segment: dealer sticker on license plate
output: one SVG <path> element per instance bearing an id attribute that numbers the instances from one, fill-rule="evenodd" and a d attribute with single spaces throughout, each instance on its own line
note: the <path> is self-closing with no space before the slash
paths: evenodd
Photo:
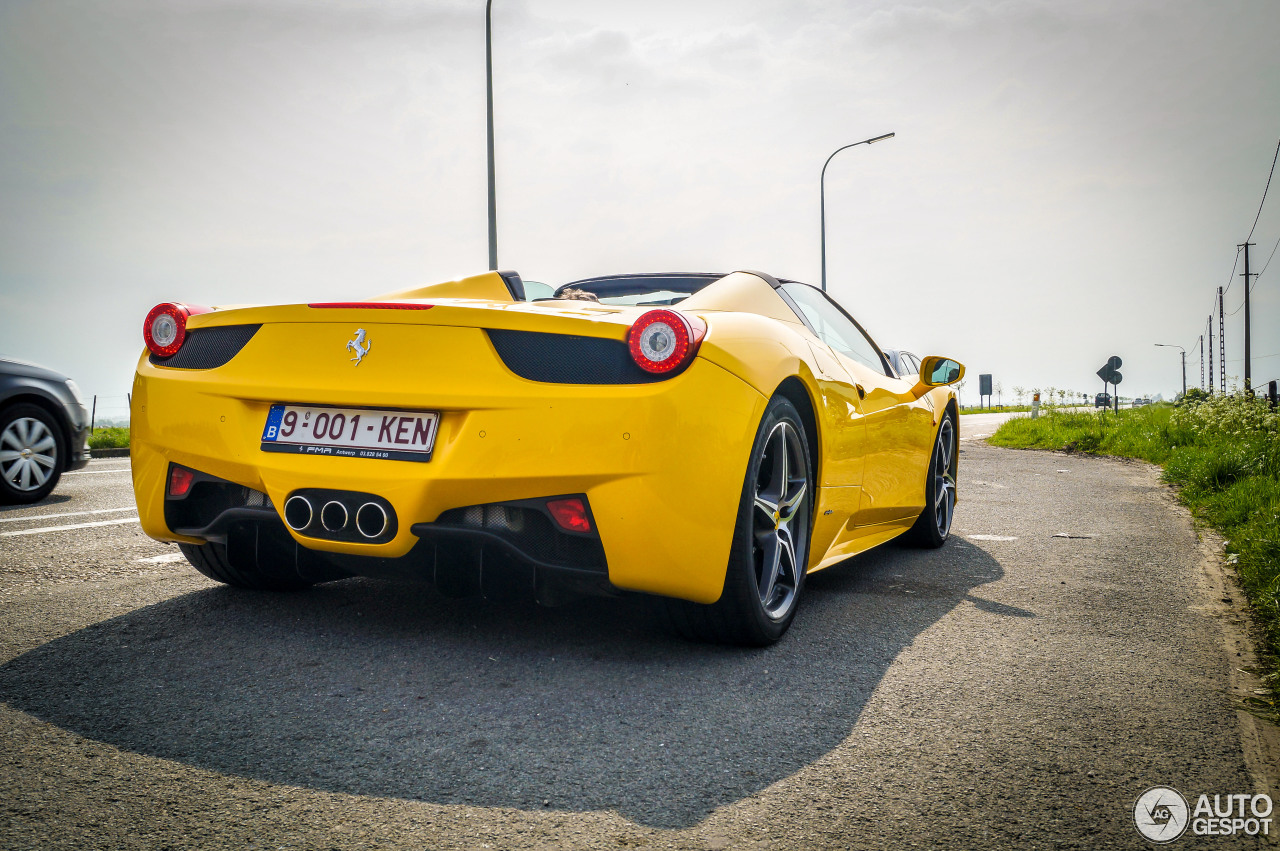
<path id="1" fill-rule="evenodd" d="M 438 412 L 337 408 L 276 404 L 271 407 L 261 439 L 261 450 L 329 456 L 421 461 L 430 461 L 439 419 Z"/>

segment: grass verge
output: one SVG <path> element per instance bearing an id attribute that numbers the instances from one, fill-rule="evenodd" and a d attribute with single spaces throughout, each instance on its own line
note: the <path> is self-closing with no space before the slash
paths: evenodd
<path id="1" fill-rule="evenodd" d="M 1215 396 L 1179 407 L 1163 404 L 1106 414 L 1051 412 L 1037 419 L 1017 418 L 1004 423 L 987 441 L 994 445 L 1016 448 L 1037 448 L 1136 458 L 1163 466 L 1163 480 L 1177 486 L 1179 497 L 1199 519 L 1216 529 L 1227 541 L 1227 559 L 1234 564 L 1259 628 L 1264 669 L 1261 673 L 1271 695 L 1257 700 L 1254 707 L 1280 717 L 1280 416 L 1262 400 L 1239 396 Z"/>
<path id="2" fill-rule="evenodd" d="M 125 448 L 129 446 L 130 429 L 126 427 L 103 427 L 94 429 L 88 439 L 90 450 L 116 448 Z"/>

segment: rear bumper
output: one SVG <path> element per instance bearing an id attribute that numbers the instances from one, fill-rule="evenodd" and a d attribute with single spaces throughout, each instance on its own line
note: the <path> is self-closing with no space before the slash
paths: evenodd
<path id="1" fill-rule="evenodd" d="M 134 384 L 131 444 L 133 477 L 143 531 L 156 539 L 199 542 L 203 539 L 175 534 L 164 521 L 164 489 L 170 463 L 180 464 L 267 494 L 277 513 L 294 491 L 305 488 L 363 491 L 378 495 L 393 506 L 400 522 L 392 540 L 373 544 L 318 539 L 290 531 L 297 544 L 312 550 L 378 559 L 399 559 L 412 553 L 422 537 L 439 538 L 455 534 L 433 524 L 449 509 L 575 493 L 587 495 L 607 564 L 607 579 L 614 587 L 712 603 L 721 593 L 749 450 L 768 399 L 728 371 L 699 358 L 682 375 L 654 384 L 573 386 L 527 381 L 501 369 L 487 369 L 493 354 L 476 352 L 474 378 L 465 389 L 451 377 L 440 390 L 403 388 L 415 377 L 400 375 L 397 389 L 272 388 L 224 374 L 229 368 L 180 374 L 141 361 Z M 310 456 L 262 452 L 259 439 L 272 402 L 343 406 L 370 405 L 441 412 L 433 459 L 425 462 Z"/>

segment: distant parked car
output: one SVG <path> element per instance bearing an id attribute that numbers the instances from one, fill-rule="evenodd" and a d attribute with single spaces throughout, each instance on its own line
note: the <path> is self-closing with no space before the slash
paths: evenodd
<path id="1" fill-rule="evenodd" d="M 1100 393 L 1095 396 L 1094 404 L 1096 408 L 1103 408 L 1110 407 L 1112 402 L 1112 398 L 1110 394 L 1106 393 Z"/>
<path id="2" fill-rule="evenodd" d="M 58 373 L 31 363 L 0 357 L 0 503 L 31 503 L 45 498 L 54 488 L 63 472 L 85 466 L 91 457 L 87 443 L 91 419 L 75 382 Z"/>
<path id="3" fill-rule="evenodd" d="M 904 377 L 910 375 L 918 375 L 920 371 L 920 358 L 909 351 L 889 349 L 884 352 L 892 367 L 899 377 Z"/>
<path id="4" fill-rule="evenodd" d="M 1150 400 L 1145 398 L 1134 398 L 1130 406 L 1135 408 L 1151 404 Z"/>

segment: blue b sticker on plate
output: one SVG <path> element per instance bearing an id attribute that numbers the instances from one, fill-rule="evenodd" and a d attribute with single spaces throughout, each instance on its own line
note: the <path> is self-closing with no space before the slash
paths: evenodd
<path id="1" fill-rule="evenodd" d="M 285 406 L 281 404 L 271 406 L 269 413 L 261 440 L 264 442 L 272 442 L 276 441 L 279 434 L 280 425 L 285 411 Z"/>

